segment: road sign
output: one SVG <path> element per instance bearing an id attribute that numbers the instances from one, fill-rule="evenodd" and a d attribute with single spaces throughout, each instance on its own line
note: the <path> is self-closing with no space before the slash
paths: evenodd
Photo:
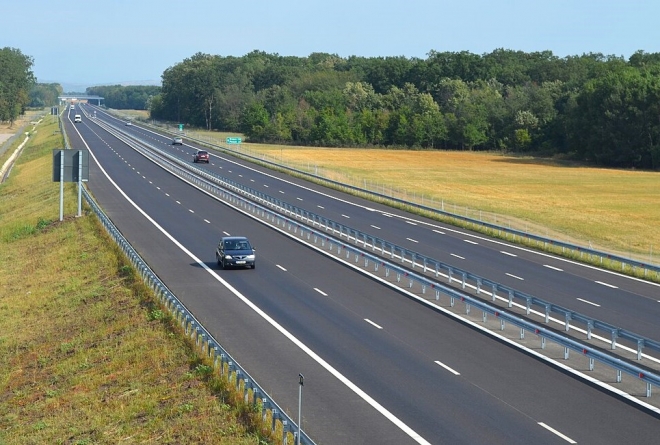
<path id="1" fill-rule="evenodd" d="M 179 130 L 181 132 L 183 131 L 184 125 L 185 124 L 178 124 Z"/>
<path id="2" fill-rule="evenodd" d="M 242 142 L 241 138 L 237 137 L 227 137 L 226 139 L 226 143 L 229 144 L 239 144 Z"/>

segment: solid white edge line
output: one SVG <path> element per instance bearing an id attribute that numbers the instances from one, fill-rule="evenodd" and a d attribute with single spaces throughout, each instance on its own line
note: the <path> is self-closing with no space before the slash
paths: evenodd
<path id="1" fill-rule="evenodd" d="M 577 442 L 553 428 L 542 422 L 538 422 L 538 426 L 539 425 L 549 431 L 568 442 L 569 443 L 573 444 L 577 444 Z"/>
<path id="2" fill-rule="evenodd" d="M 457 376 L 461 374 L 460 373 L 452 368 L 437 360 L 434 362 L 443 368 Z"/>
<path id="3" fill-rule="evenodd" d="M 287 269 L 282 266 L 278 264 L 276 264 L 276 268 L 277 267 L 283 271 L 285 271 L 286 273 Z"/>
<path id="4" fill-rule="evenodd" d="M 321 290 L 317 288 L 313 288 L 315 291 L 324 296 L 328 296 L 327 293 L 326 293 Z"/>
<path id="5" fill-rule="evenodd" d="M 374 399 L 361 389 L 332 366 L 305 344 L 297 338 L 234 288 L 207 265 L 198 258 L 163 228 L 127 196 L 124 192 L 110 177 L 97 160 L 89 147 L 84 140 L 90 154 L 103 173 L 111 183 L 126 200 L 176 246 L 197 263 L 239 299 L 295 345 L 346 386 L 416 442 L 423 445 L 432 445 Z"/>

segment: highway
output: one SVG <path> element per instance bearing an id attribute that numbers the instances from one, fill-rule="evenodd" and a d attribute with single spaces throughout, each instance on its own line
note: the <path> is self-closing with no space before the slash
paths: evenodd
<path id="1" fill-rule="evenodd" d="M 262 168 L 226 155 L 212 155 L 212 163 L 208 168 L 227 178 L 305 209 L 436 259 L 589 316 L 653 339 L 660 341 L 660 327 L 657 322 L 660 312 L 660 285 L 648 282 L 537 252 L 467 231 L 446 226 L 434 221 L 400 211 Z M 192 159 L 193 147 L 184 145 L 173 147 L 169 145 L 170 139 L 135 126 L 128 129 L 150 139 L 186 159 Z M 114 119 L 102 113 L 101 118 Z"/>
<path id="2" fill-rule="evenodd" d="M 224 205 L 159 168 L 85 118 L 81 124 L 67 124 L 73 148 L 89 148 L 95 161 L 90 167 L 89 188 L 109 216 L 175 294 L 290 415 L 297 410 L 298 373 L 305 374 L 303 429 L 319 443 L 453 443 L 630 443 L 653 443 L 660 425 L 658 419 L 603 392 L 407 298 Z M 214 246 L 223 234 L 247 235 L 257 249 L 257 270 L 219 270 L 215 265 Z M 342 202 L 296 186 L 301 201 L 358 220 L 382 227 L 396 233 L 396 222 L 415 228 L 423 228 L 363 208 L 374 205 L 362 203 L 345 208 Z M 249 166 L 241 167 L 224 158 L 220 164 L 213 161 L 209 168 L 221 168 L 223 176 L 233 175 L 268 190 L 284 183 L 276 175 L 264 176 Z M 188 159 L 193 159 L 190 147 L 184 146 Z M 384 221 L 374 222 L 374 213 Z M 449 246 L 448 236 L 440 244 Z M 207 271 L 198 260 L 213 269 Z M 133 126 L 127 131 L 143 131 Z"/>

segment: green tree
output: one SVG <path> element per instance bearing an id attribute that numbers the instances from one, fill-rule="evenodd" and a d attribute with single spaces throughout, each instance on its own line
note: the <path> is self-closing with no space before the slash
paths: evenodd
<path id="1" fill-rule="evenodd" d="M 22 114 L 30 100 L 29 92 L 36 80 L 31 69 L 33 65 L 33 60 L 30 56 L 23 55 L 19 49 L 6 47 L 0 50 L 0 120 L 9 122 L 11 127 L 20 114 Z"/>

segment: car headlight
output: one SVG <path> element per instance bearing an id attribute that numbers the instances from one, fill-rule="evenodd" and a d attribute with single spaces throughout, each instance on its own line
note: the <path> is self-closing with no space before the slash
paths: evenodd
<path id="1" fill-rule="evenodd" d="M 225 255 L 225 256 L 224 258 L 228 260 L 231 260 L 232 258 L 232 256 L 230 255 Z"/>
<path id="2" fill-rule="evenodd" d="M 253 254 L 251 255 L 247 255 L 246 259 L 249 260 L 253 260 L 255 259 L 255 255 Z"/>

